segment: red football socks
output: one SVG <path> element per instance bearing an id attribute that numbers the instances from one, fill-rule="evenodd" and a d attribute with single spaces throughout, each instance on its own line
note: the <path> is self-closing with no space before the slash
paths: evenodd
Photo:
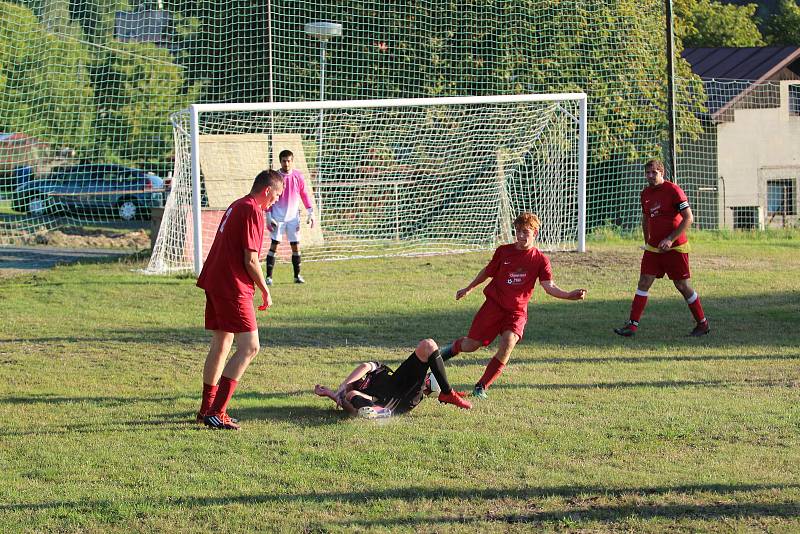
<path id="1" fill-rule="evenodd" d="M 208 412 L 210 414 L 215 414 L 217 415 L 225 412 L 228 404 L 235 390 L 238 383 L 237 381 L 224 376 L 221 377 L 216 396 Z"/>
<path id="2" fill-rule="evenodd" d="M 705 321 L 705 317 L 704 313 L 699 297 L 696 292 L 687 301 L 688 306 L 693 316 L 697 323 L 701 323 Z"/>
<path id="3" fill-rule="evenodd" d="M 500 362 L 497 358 L 493 357 L 488 364 L 483 375 L 477 383 L 487 390 L 491 385 L 501 374 L 505 367 L 504 363 Z"/>
<path id="4" fill-rule="evenodd" d="M 633 323 L 638 324 L 645 308 L 647 303 L 648 297 L 648 293 L 637 290 L 631 305 L 630 317 L 630 321 Z"/>
<path id="5" fill-rule="evenodd" d="M 204 383 L 201 402 L 201 406 L 199 412 L 200 414 L 204 415 L 209 412 L 217 393 L 218 389 L 218 385 L 211 385 Z"/>

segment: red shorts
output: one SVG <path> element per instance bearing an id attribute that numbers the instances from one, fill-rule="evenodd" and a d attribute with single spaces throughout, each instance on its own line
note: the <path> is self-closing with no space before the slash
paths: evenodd
<path id="1" fill-rule="evenodd" d="M 497 336 L 506 331 L 509 330 L 516 334 L 522 338 L 527 320 L 527 311 L 510 312 L 502 308 L 491 299 L 487 299 L 474 317 L 473 321 L 467 336 L 471 339 L 481 342 L 485 346 L 489 345 Z"/>
<path id="2" fill-rule="evenodd" d="M 234 299 L 224 298 L 206 293 L 205 322 L 205 330 L 218 330 L 231 333 L 251 332 L 258 330 L 252 298 Z"/>
<path id="3" fill-rule="evenodd" d="M 656 253 L 648 251 L 644 251 L 641 263 L 641 274 L 645 274 L 661 278 L 666 274 L 670 280 L 681 280 L 690 278 L 689 258 L 687 253 L 673 251 L 662 253 Z"/>

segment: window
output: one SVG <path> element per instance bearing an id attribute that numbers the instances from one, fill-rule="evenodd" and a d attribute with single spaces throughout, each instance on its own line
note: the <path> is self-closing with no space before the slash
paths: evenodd
<path id="1" fill-rule="evenodd" d="M 796 202 L 795 181 L 791 179 L 782 179 L 778 180 L 767 180 L 767 209 L 769 215 L 777 214 L 784 215 L 796 215 Z"/>
<path id="2" fill-rule="evenodd" d="M 800 115 L 800 84 L 792 84 L 788 86 L 788 102 L 789 114 L 795 116 Z"/>

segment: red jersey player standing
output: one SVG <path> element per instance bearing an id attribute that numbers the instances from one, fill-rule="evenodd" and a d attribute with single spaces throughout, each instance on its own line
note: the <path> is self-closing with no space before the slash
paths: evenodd
<path id="1" fill-rule="evenodd" d="M 639 327 L 639 321 L 647 302 L 649 289 L 656 278 L 661 278 L 666 274 L 685 299 L 697 324 L 689 335 L 700 336 L 710 333 L 710 328 L 699 298 L 690 284 L 690 273 L 688 253 L 688 241 L 685 233 L 693 223 L 693 215 L 684 191 L 678 185 L 664 180 L 664 164 L 658 160 L 650 160 L 645 165 L 645 174 L 648 184 L 641 193 L 642 219 L 642 228 L 645 242 L 638 285 L 631 307 L 629 321 L 621 327 L 613 330 L 619 335 L 627 337 L 633 336 Z"/>
<path id="2" fill-rule="evenodd" d="M 262 304 L 258 309 L 263 310 L 271 305 L 271 297 L 259 264 L 259 255 L 262 247 L 264 228 L 264 211 L 276 201 L 283 190 L 283 179 L 276 171 L 266 170 L 257 175 L 249 194 L 237 200 L 229 206 L 222 218 L 197 283 L 206 292 L 205 328 L 213 333 L 203 372 L 203 390 L 201 406 L 196 418 L 213 429 L 238 430 L 240 426 L 225 411 L 240 378 L 260 349 L 258 330 L 253 306 L 254 284 L 261 290 Z M 235 340 L 237 350 L 225 365 L 225 360 Z"/>
<path id="3" fill-rule="evenodd" d="M 581 300 L 585 298 L 586 289 L 578 289 L 568 292 L 557 287 L 553 281 L 549 258 L 540 252 L 534 245 L 540 226 L 538 216 L 528 213 L 522 213 L 514 221 L 516 242 L 498 247 L 488 265 L 481 270 L 470 284 L 456 292 L 457 301 L 466 296 L 475 288 L 491 277 L 491 282 L 484 288 L 485 302 L 475 316 L 467 336 L 458 339 L 439 351 L 444 361 L 462 352 L 472 352 L 483 346 L 487 346 L 500 335 L 499 347 L 472 391 L 474 396 L 483 399 L 487 398 L 486 390 L 500 376 L 510 357 L 511 352 L 522 337 L 527 320 L 527 307 L 537 279 L 547 294 L 560 299 Z"/>

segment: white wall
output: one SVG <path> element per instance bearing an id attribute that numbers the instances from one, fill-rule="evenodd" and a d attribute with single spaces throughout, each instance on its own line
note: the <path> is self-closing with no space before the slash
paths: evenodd
<path id="1" fill-rule="evenodd" d="M 734 121 L 718 124 L 718 166 L 721 179 L 719 201 L 720 205 L 719 222 L 729 228 L 733 228 L 732 206 L 761 206 L 763 217 L 767 219 L 766 179 L 795 179 L 795 203 L 798 199 L 797 188 L 800 183 L 800 116 L 790 116 L 788 106 L 788 86 L 799 81 L 780 81 L 780 108 L 768 109 L 737 109 L 734 113 Z M 767 224 L 774 226 L 783 224 L 782 218 L 777 218 Z M 792 221 L 798 221 L 796 215 Z"/>

